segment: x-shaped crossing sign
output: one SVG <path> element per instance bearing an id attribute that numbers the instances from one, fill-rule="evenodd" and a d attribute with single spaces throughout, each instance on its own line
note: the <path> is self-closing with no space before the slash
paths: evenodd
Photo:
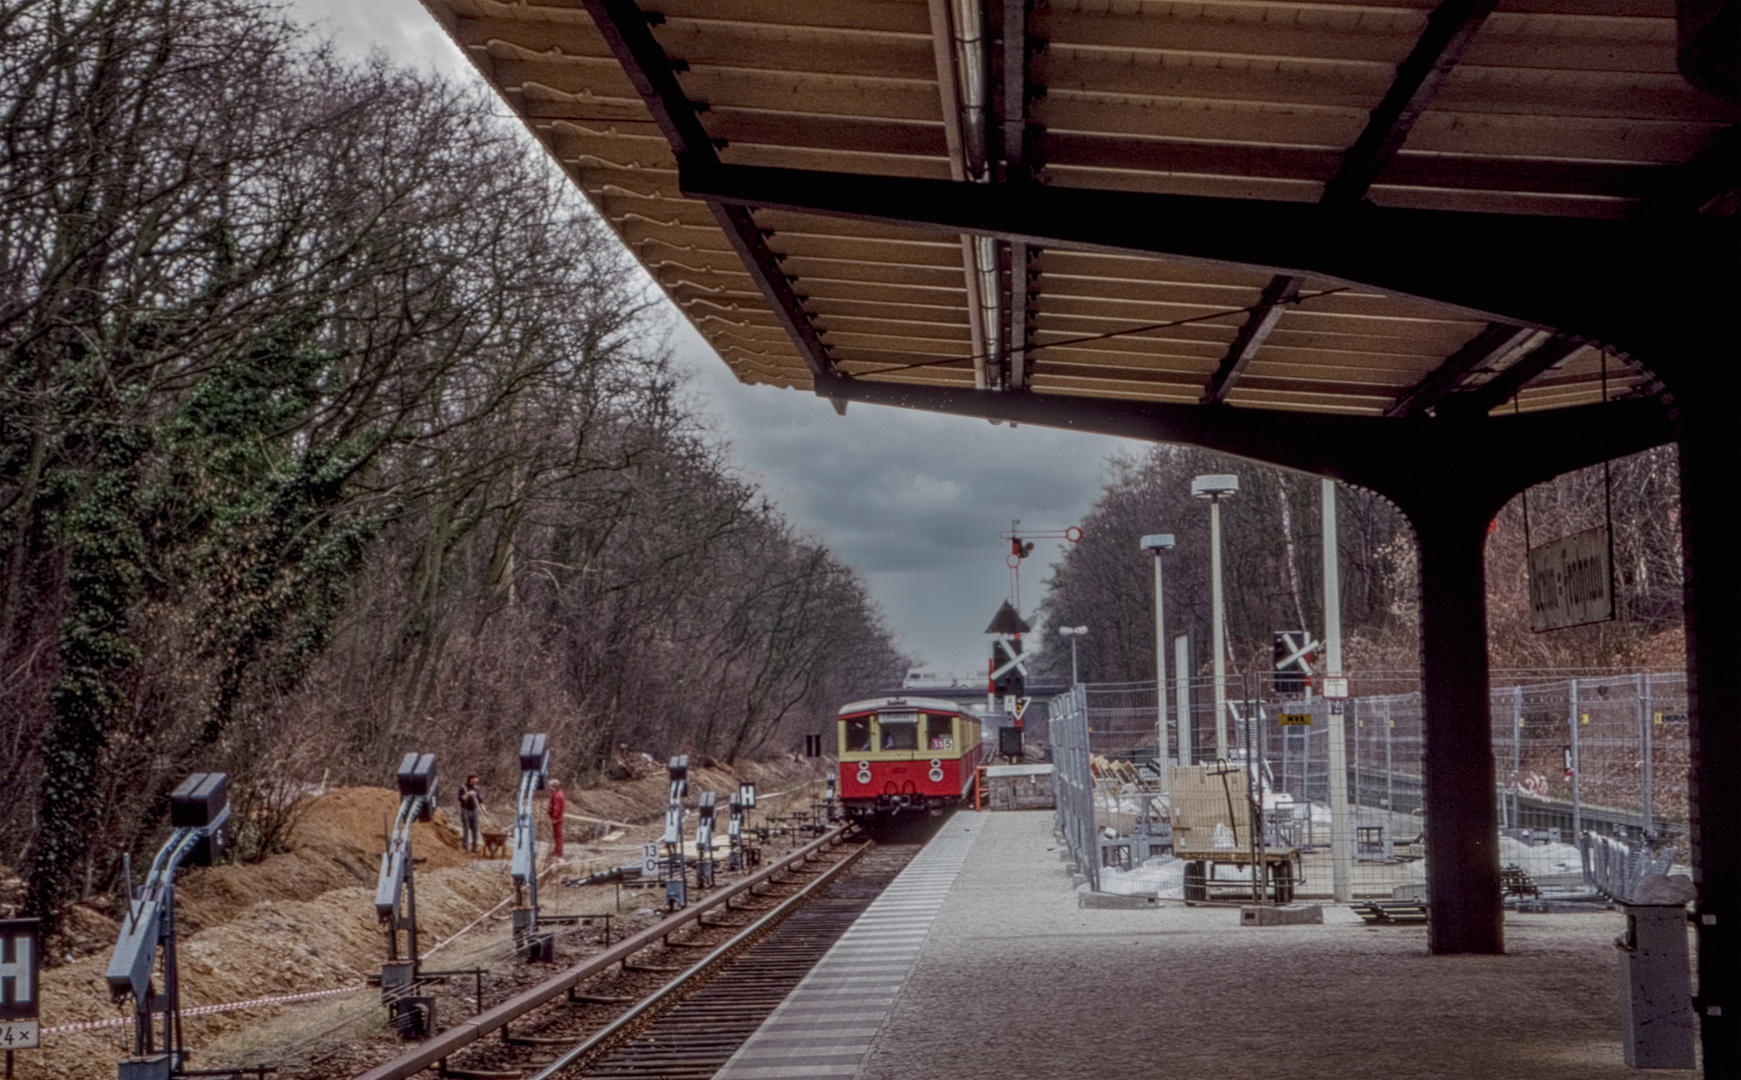
<path id="1" fill-rule="evenodd" d="M 1308 632 L 1299 632 L 1297 641 L 1294 632 L 1279 632 L 1288 652 L 1284 657 L 1277 658 L 1275 666 L 1277 671 L 1291 669 L 1296 665 L 1307 674 L 1311 675 L 1311 667 L 1307 657 L 1321 647 L 1321 643 L 1313 640 Z"/>
<path id="2" fill-rule="evenodd" d="M 1026 656 L 1019 652 L 1019 642 L 1014 638 L 999 634 L 999 640 L 1006 644 L 1006 651 L 1012 657 L 1001 666 L 991 670 L 990 679 L 995 680 L 1013 669 L 1020 673 L 1025 679 L 1028 674 L 1025 665 Z"/>

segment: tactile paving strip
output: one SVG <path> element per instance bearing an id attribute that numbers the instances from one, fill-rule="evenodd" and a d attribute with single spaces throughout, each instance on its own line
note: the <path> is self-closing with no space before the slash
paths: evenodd
<path id="1" fill-rule="evenodd" d="M 722 1068 L 715 1080 L 792 1080 L 851 1077 L 857 1072 L 899 991 L 911 973 L 935 919 L 981 831 L 974 826 L 978 814 L 956 814 L 835 945 L 786 1000 Z"/>

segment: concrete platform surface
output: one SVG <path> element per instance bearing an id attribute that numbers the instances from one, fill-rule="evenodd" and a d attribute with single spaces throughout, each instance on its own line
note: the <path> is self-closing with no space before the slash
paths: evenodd
<path id="1" fill-rule="evenodd" d="M 1082 907 L 1058 856 L 1050 812 L 958 813 L 908 871 L 914 881 L 874 905 L 811 978 L 837 1013 L 804 1014 L 796 996 L 734 1060 L 730 1080 L 849 1076 L 862 1080 L 1020 1080 L 1024 1078 L 1215 1080 L 1241 1076 L 1280 1080 L 1423 1080 L 1458 1077 L 1603 1080 L 1638 1077 L 1622 1060 L 1615 937 L 1624 927 L 1619 914 L 1507 915 L 1505 957 L 1434 957 L 1427 953 L 1425 927 L 1368 928 L 1347 908 L 1325 906 L 1322 925 L 1240 926 L 1239 906 L 1186 908 L 1174 902 L 1133 910 Z M 807 1032 L 841 1052 L 790 1052 L 781 1062 L 779 1042 Z M 1651 1070 L 1652 1078 L 1693 1078 L 1691 1070 Z"/>

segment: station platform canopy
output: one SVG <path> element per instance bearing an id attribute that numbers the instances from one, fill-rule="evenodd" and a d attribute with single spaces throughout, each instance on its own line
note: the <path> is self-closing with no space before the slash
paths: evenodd
<path id="1" fill-rule="evenodd" d="M 1740 573 L 1729 515 L 1741 493 L 1735 414 L 1741 406 L 1741 56 L 1741 3 L 1688 0 L 1201 0 L 521 0 L 424 0 L 425 4 L 740 381 L 814 391 L 839 409 L 866 402 L 1201 446 L 1363 485 L 1388 497 L 1409 519 L 1419 546 L 1429 942 L 1434 953 L 1503 952 L 1484 596 L 1486 527 L 1510 497 L 1560 473 L 1669 442 L 1679 450 L 1692 755 L 1689 779 L 1705 1064 L 1740 1067 L 1741 972 L 1741 809 Z"/>
<path id="2" fill-rule="evenodd" d="M 1503 4 L 926 0 L 770 0 L 550 3 L 430 0 L 443 24 L 740 380 L 940 408 L 953 398 L 861 393 L 870 384 L 1406 419 L 1443 410 L 1529 412 L 1660 392 L 1650 346 L 1660 334 L 1623 317 L 1649 264 L 1650 292 L 1700 302 L 1688 268 L 1708 262 L 1708 238 L 1672 227 L 1677 220 L 1733 213 L 1738 104 L 1681 73 L 1683 28 L 1669 0 L 1517 0 Z"/>

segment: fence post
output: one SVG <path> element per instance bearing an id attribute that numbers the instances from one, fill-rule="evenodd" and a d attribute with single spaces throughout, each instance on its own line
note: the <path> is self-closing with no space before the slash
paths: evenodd
<path id="1" fill-rule="evenodd" d="M 1385 734 L 1386 806 L 1387 822 L 1394 824 L 1394 802 L 1392 758 L 1392 731 L 1394 724 L 1391 714 L 1391 697 L 1385 697 Z"/>
<path id="2" fill-rule="evenodd" d="M 1655 835 L 1653 807 L 1653 720 L 1651 675 L 1635 676 L 1639 708 L 1639 718 L 1642 729 L 1643 769 L 1641 788 L 1641 803 L 1644 833 L 1644 840 L 1648 842 Z"/>
<path id="3" fill-rule="evenodd" d="M 1521 732 L 1524 724 L 1521 711 L 1523 691 L 1521 685 L 1513 688 L 1511 812 L 1510 817 L 1510 826 L 1515 829 L 1521 828 L 1519 795 L 1521 763 Z"/>
<path id="4" fill-rule="evenodd" d="M 1582 833 L 1581 812 L 1581 771 L 1579 739 L 1580 711 L 1579 679 L 1573 677 L 1570 681 L 1569 693 L 1570 701 L 1570 765 L 1572 785 L 1573 823 L 1571 843 L 1575 846 L 1579 845 Z"/>

